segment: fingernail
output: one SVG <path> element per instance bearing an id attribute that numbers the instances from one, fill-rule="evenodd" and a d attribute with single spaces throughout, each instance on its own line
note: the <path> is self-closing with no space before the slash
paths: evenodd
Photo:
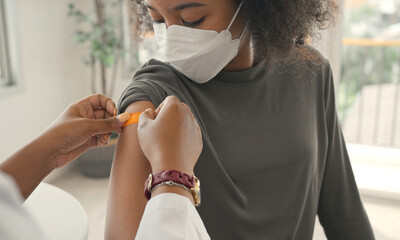
<path id="1" fill-rule="evenodd" d="M 106 136 L 101 136 L 100 141 L 102 145 L 105 145 L 106 144 L 108 140 Z"/>
<path id="2" fill-rule="evenodd" d="M 110 135 L 109 135 L 106 137 L 105 138 L 106 142 L 105 140 L 104 145 L 107 145 L 110 139 Z"/>
<path id="3" fill-rule="evenodd" d="M 144 111 L 151 111 L 153 109 L 150 108 L 148 108 Z"/>
<path id="4" fill-rule="evenodd" d="M 117 113 L 117 109 L 115 107 L 113 113 L 114 113 L 114 117 Z"/>
<path id="5" fill-rule="evenodd" d="M 130 113 L 126 112 L 124 113 L 123 113 L 117 116 L 117 119 L 121 122 L 127 122 L 125 121 L 129 120 L 130 116 Z"/>

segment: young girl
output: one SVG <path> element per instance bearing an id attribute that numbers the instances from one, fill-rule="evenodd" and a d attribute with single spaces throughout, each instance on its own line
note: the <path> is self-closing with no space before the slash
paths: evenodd
<path id="1" fill-rule="evenodd" d="M 288 239 L 311 240 L 317 214 L 328 239 L 368 240 L 374 238 L 368 218 L 364 210 L 354 178 L 335 107 L 334 88 L 331 69 L 328 62 L 315 50 L 306 44 L 317 30 L 327 27 L 334 20 L 337 8 L 334 0 L 148 0 L 142 1 L 138 0 L 136 5 L 137 27 L 140 31 L 154 30 L 159 55 L 148 62 L 135 73 L 133 80 L 122 95 L 119 104 L 119 112 L 139 112 L 149 108 L 155 109 L 167 96 L 174 95 L 190 107 L 200 126 L 203 137 L 203 150 L 193 173 L 201 180 L 202 203 L 198 210 L 212 239 Z M 137 134 L 137 125 L 130 125 L 123 130 L 117 148 L 111 177 L 106 226 L 106 239 L 131 239 L 135 236 L 146 202 L 143 193 L 144 182 L 152 170 L 138 143 Z M 167 156 L 179 156 L 180 151 Z M 154 149 L 164 147 L 155 145 Z"/>

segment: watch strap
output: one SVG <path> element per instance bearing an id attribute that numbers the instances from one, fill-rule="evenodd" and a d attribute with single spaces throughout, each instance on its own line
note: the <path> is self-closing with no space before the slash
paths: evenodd
<path id="1" fill-rule="evenodd" d="M 177 170 L 167 170 L 154 174 L 150 174 L 148 179 L 146 180 L 145 185 L 145 196 L 148 201 L 151 197 L 151 191 L 153 187 L 162 183 L 165 182 L 171 181 L 184 186 L 188 188 L 188 189 L 192 189 L 195 185 L 195 177 L 182 172 Z"/>

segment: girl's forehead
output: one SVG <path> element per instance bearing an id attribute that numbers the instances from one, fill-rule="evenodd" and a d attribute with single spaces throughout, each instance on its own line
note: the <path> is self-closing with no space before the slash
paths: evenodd
<path id="1" fill-rule="evenodd" d="M 144 5 L 150 9 L 155 10 L 159 9 L 166 10 L 185 10 L 183 9 L 202 7 L 210 6 L 214 7 L 219 6 L 223 6 L 229 4 L 235 3 L 235 0 L 143 0 Z"/>
<path id="2" fill-rule="evenodd" d="M 208 0 L 143 0 L 144 4 L 147 5 L 151 5 L 152 3 L 156 5 L 164 5 L 168 6 L 173 7 L 180 5 L 190 5 L 203 4 L 207 4 L 214 1 Z M 220 0 L 214 0 L 217 2 Z"/>

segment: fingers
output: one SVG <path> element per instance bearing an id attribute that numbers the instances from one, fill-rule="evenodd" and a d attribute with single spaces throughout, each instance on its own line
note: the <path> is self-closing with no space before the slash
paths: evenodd
<path id="1" fill-rule="evenodd" d="M 145 125 L 148 122 L 155 119 L 156 118 L 156 114 L 154 110 L 150 108 L 149 108 L 140 114 L 139 119 L 138 128 Z"/>
<path id="2" fill-rule="evenodd" d="M 114 116 L 115 116 L 116 112 L 116 107 L 114 102 L 109 98 L 105 96 L 100 94 L 96 94 L 96 95 L 89 96 L 89 97 L 80 101 L 80 103 L 85 105 L 85 107 L 88 112 L 91 111 L 88 109 L 92 109 L 94 111 L 101 109 L 105 110 L 109 115 Z"/>
<path id="3" fill-rule="evenodd" d="M 164 105 L 167 106 L 180 103 L 181 102 L 178 97 L 174 96 L 175 95 L 171 95 L 167 97 L 164 101 Z"/>
<path id="4" fill-rule="evenodd" d="M 192 112 L 189 106 L 186 104 L 182 102 L 180 104 L 181 109 L 185 109 L 184 110 L 189 112 L 190 113 L 192 117 L 194 117 Z"/>
<path id="5" fill-rule="evenodd" d="M 101 109 L 94 111 L 94 119 L 104 119 L 109 118 L 114 116 L 115 115 L 111 114 L 108 112 L 102 109 Z"/>
<path id="6" fill-rule="evenodd" d="M 103 109 L 106 109 L 109 114 L 113 116 L 116 116 L 117 111 L 115 103 L 109 98 L 108 98 L 105 103 L 105 106 L 101 105 L 100 107 Z"/>
<path id="7" fill-rule="evenodd" d="M 96 141 L 96 146 L 105 145 L 107 144 L 110 139 L 111 135 L 111 133 L 106 134 L 100 135 L 95 139 Z"/>
<path id="8" fill-rule="evenodd" d="M 163 107 L 165 103 L 165 99 L 157 108 L 155 111 L 155 114 L 158 115 L 158 114 Z"/>
<path id="9" fill-rule="evenodd" d="M 77 158 L 83 153 L 89 149 L 94 147 L 99 146 L 98 139 L 97 137 L 91 137 L 84 143 L 69 151 L 68 154 L 63 155 L 57 159 L 57 168 L 63 167 Z"/>
<path id="10" fill-rule="evenodd" d="M 126 113 L 120 114 L 119 116 L 110 118 L 93 120 L 91 119 L 87 119 L 88 122 L 89 120 L 89 127 L 90 135 L 93 136 L 101 134 L 106 134 L 110 133 L 114 131 L 119 132 L 121 128 L 124 124 L 130 117 L 130 115 L 127 111 Z"/>
<path id="11" fill-rule="evenodd" d="M 89 97 L 92 105 L 93 109 L 103 109 L 113 115 L 114 114 L 115 104 L 111 99 L 103 95 L 99 94 Z"/>
<path id="12" fill-rule="evenodd" d="M 168 107 L 179 104 L 180 102 L 179 98 L 173 95 L 170 95 L 158 106 L 155 112 L 156 113 L 156 117 L 162 110 L 163 109 L 168 108 Z"/>

